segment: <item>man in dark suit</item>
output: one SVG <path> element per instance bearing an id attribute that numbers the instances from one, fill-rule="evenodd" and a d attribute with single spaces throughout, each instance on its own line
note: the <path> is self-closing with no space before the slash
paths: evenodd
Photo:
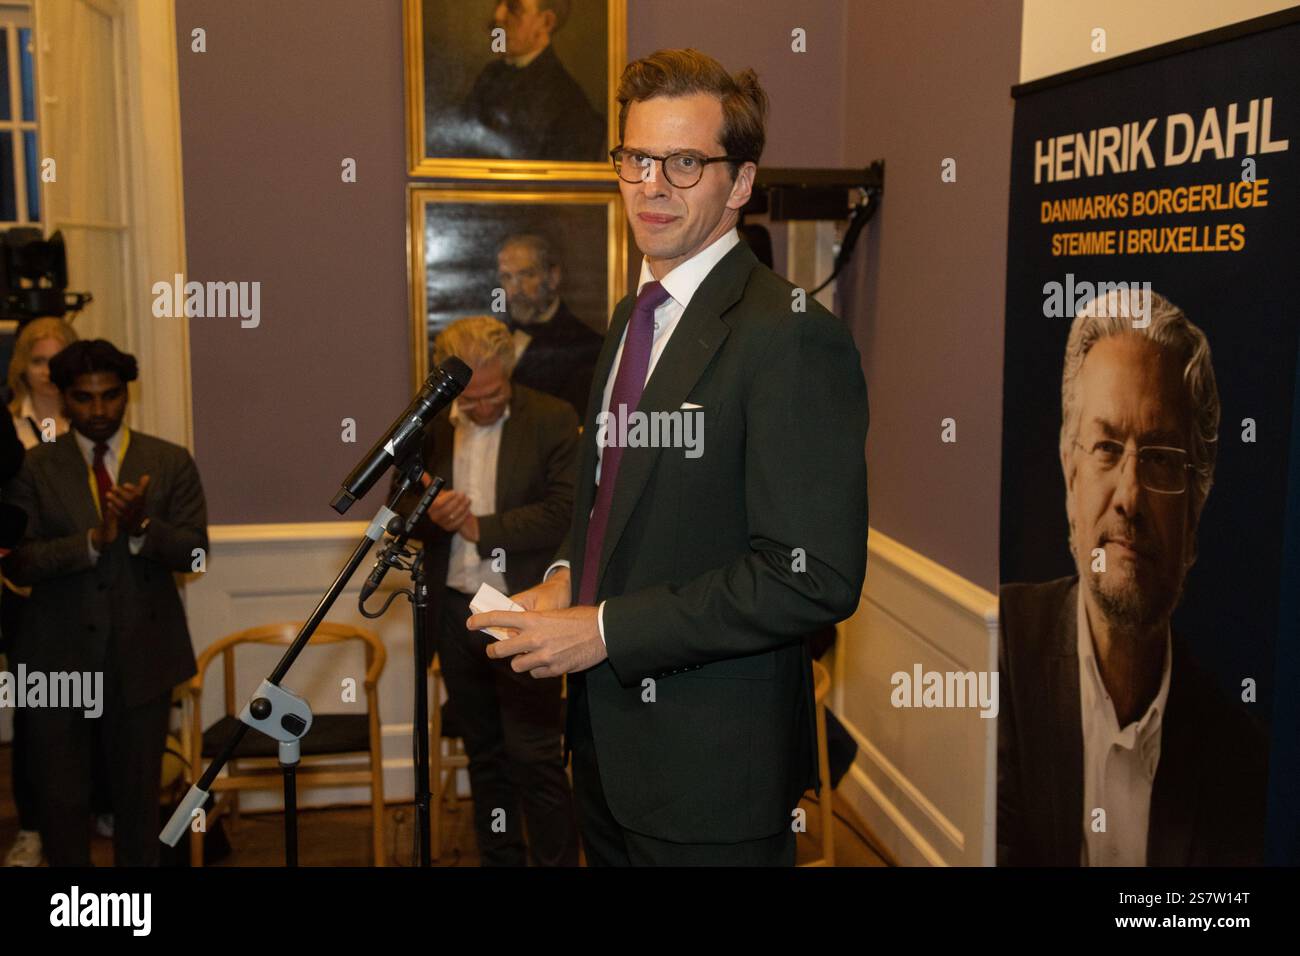
<path id="1" fill-rule="evenodd" d="M 1077 619 L 1079 577 L 1073 576 L 1042 584 L 1012 584 L 1001 589 L 1001 617 L 997 843 L 999 865 L 1080 866 L 1086 827 L 1093 823 L 1092 807 L 1085 813 Z M 1158 759 L 1150 799 L 1146 862 L 1150 866 L 1252 865 L 1261 863 L 1264 843 L 1266 756 L 1263 736 L 1248 716 L 1229 704 L 1208 678 L 1184 652 L 1173 656 Z"/>
<path id="2" fill-rule="evenodd" d="M 582 439 L 572 528 L 547 581 L 515 598 L 528 612 L 476 614 L 469 626 L 516 626 L 519 634 L 488 649 L 538 677 L 570 674 L 567 735 L 586 856 L 594 864 L 794 864 L 798 800 L 815 779 L 812 679 L 803 635 L 851 615 L 858 603 L 866 564 L 866 391 L 856 346 L 842 322 L 759 263 L 735 232 L 739 211 L 748 201 L 762 147 L 766 97 L 751 70 L 733 77 L 709 56 L 684 50 L 659 52 L 626 68 L 619 91 L 623 145 L 616 163 L 629 219 L 644 258 L 639 292 L 617 305 L 597 368 Z"/>
<path id="3" fill-rule="evenodd" d="M 997 844 L 999 864 L 1060 866 L 1235 865 L 1262 862 L 1265 809 L 1266 755 L 1263 735 L 1249 717 L 1224 700 L 1189 658 L 1169 624 L 1196 553 L 1196 528 L 1213 480 L 1220 405 L 1206 336 L 1176 306 L 1153 292 L 1134 311 L 1113 292 L 1086 305 L 1073 322 L 1067 346 L 1062 387 L 1063 410 L 1059 454 L 1065 480 L 1070 544 L 1079 574 L 1043 584 L 1007 584 L 1001 594 Z"/>
<path id="4" fill-rule="evenodd" d="M 551 46 L 552 36 L 562 28 L 568 17 L 570 0 L 498 0 L 492 26 L 504 30 L 506 47 L 504 58 L 490 62 L 479 75 L 463 107 L 464 116 L 492 135 L 479 138 L 483 146 L 495 141 L 499 148 L 489 150 L 489 154 L 514 159 L 596 162 L 604 160 L 606 137 L 604 118 L 592 108 L 581 88 L 565 69 Z"/>
<path id="5" fill-rule="evenodd" d="M 498 249 L 498 281 L 504 291 L 509 318 L 507 324 L 514 333 L 517 361 L 511 381 L 562 399 L 572 406 L 577 416 L 585 410 L 595 365 L 603 343 L 603 338 L 575 316 L 559 295 L 564 273 L 549 239 L 538 234 L 522 233 L 509 236 Z"/>
<path id="6" fill-rule="evenodd" d="M 28 512 L 25 542 L 5 560 L 10 579 L 33 588 L 12 657 L 31 673 L 102 673 L 103 698 L 99 737 L 105 750 L 117 865 L 157 865 L 161 763 L 173 688 L 196 672 L 183 606 L 172 574 L 193 571 L 196 553 L 207 548 L 206 507 L 197 469 L 186 449 L 126 427 L 127 385 L 137 377 L 136 360 L 102 339 L 72 343 L 51 361 L 51 378 L 60 388 L 72 429 L 56 441 L 33 448 L 6 493 L 7 500 Z M 88 865 L 93 722 L 78 708 L 36 708 L 29 713 L 31 772 L 40 807 L 43 846 L 52 866 Z"/>
<path id="7" fill-rule="evenodd" d="M 528 849 L 536 866 L 577 865 L 578 847 L 573 802 L 562 755 L 562 679 L 539 679 L 513 671 L 506 662 L 490 660 L 484 651 L 492 636 L 465 628 L 470 600 L 483 582 L 509 594 L 539 580 L 568 527 L 573 506 L 578 418 L 564 402 L 510 381 L 515 351 L 509 331 L 496 319 L 481 315 L 454 322 L 435 340 L 435 360 L 439 365 L 453 355 L 470 365 L 474 377 L 449 410 L 430 424 L 424 450 L 426 470 L 447 483 L 417 527 L 426 551 L 426 576 L 431 584 L 427 633 L 434 637 L 447 690 L 450 731 L 466 741 L 479 855 L 483 865 L 526 865 Z"/>

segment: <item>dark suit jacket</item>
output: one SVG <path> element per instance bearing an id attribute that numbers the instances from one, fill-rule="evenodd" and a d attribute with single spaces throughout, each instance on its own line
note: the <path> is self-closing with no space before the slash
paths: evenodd
<path id="1" fill-rule="evenodd" d="M 20 471 L 6 490 L 6 499 L 28 511 L 27 540 L 6 559 L 6 572 L 15 583 L 34 586 L 14 649 L 14 659 L 41 671 L 103 670 L 120 678 L 127 707 L 158 697 L 195 674 L 195 661 L 183 607 L 172 574 L 193 571 L 193 548 L 208 548 L 206 506 L 197 468 L 186 449 L 133 430 L 118 475 L 118 483 L 138 482 L 144 473 L 150 475 L 146 511 L 151 520 L 139 555 L 130 555 L 127 535 L 122 534 L 91 564 L 86 535 L 99 521 L 86 466 L 72 431 L 29 452 Z"/>
<path id="2" fill-rule="evenodd" d="M 1040 584 L 1012 584 L 1001 588 L 997 848 L 999 865 L 1079 866 L 1086 815 L 1083 805 L 1083 754 L 1077 645 L 1078 576 Z M 1161 751 L 1153 786 L 1147 849 L 1149 866 L 1249 865 L 1262 863 L 1266 804 L 1266 744 L 1261 732 L 1251 719 L 1227 702 L 1181 648 L 1175 634 L 1169 694 L 1162 722 Z"/>
<path id="3" fill-rule="evenodd" d="M 607 161 L 605 121 L 591 106 L 582 90 L 560 62 L 552 46 L 548 46 L 538 57 L 520 70 L 499 59 L 489 63 L 479 75 L 464 105 L 465 116 L 500 136 L 506 147 L 500 151 L 501 158 L 596 162 Z"/>
<path id="4" fill-rule="evenodd" d="M 17 435 L 12 416 L 7 413 L 7 409 L 0 409 L 0 483 L 7 482 L 18 472 L 25 455 L 25 449 Z"/>
<path id="5" fill-rule="evenodd" d="M 568 527 L 573 506 L 578 430 L 577 416 L 566 403 L 522 385 L 513 384 L 509 418 L 503 423 L 496 478 L 496 513 L 479 518 L 480 538 L 477 544 L 479 556 L 489 560 L 497 547 L 505 551 L 504 575 L 511 594 L 538 584 Z M 438 619 L 440 599 L 447 575 L 452 536 L 423 516 L 415 531 L 426 549 L 426 573 L 430 588 L 429 615 L 430 635 Z M 426 432 L 424 450 L 425 468 L 433 475 L 443 477 L 447 489 L 457 488 L 454 470 L 454 430 L 445 411 L 436 418 Z M 410 493 L 401 500 L 398 511 L 406 515 L 418 499 Z"/>
<path id="6" fill-rule="evenodd" d="M 532 337 L 512 375 L 513 381 L 564 400 L 572 406 L 576 417 L 585 410 L 595 365 L 604 339 L 575 316 L 562 300 L 554 316 L 547 322 L 537 325 L 521 327 Z"/>
<path id="7" fill-rule="evenodd" d="M 770 837 L 789 827 L 798 799 L 815 781 L 812 680 L 803 635 L 849 616 L 857 606 L 865 574 L 867 527 L 866 463 L 867 397 L 857 349 L 845 325 L 809 297 L 806 312 L 792 311 L 792 285 L 761 265 L 743 241 L 722 259 L 699 286 L 645 387 L 639 410 L 676 412 L 685 401 L 703 406 L 704 454 L 688 459 L 680 448 L 628 447 L 624 451 L 600 561 L 597 601 L 603 600 L 608 659 L 585 673 L 583 680 L 602 783 L 609 809 L 623 827 L 655 838 L 685 843 L 729 843 Z M 559 555 L 571 560 L 574 597 L 582 577 L 584 544 L 595 492 L 596 436 L 601 393 L 635 300 L 628 295 L 616 308 L 596 370 L 586 414 L 572 530 Z M 642 700 L 645 678 L 655 679 L 654 703 Z"/>

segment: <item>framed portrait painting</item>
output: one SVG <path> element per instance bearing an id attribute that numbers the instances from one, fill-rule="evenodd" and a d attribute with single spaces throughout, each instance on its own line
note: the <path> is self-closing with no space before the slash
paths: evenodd
<path id="1" fill-rule="evenodd" d="M 608 180 L 615 178 L 607 155 L 617 134 L 615 90 L 625 57 L 625 0 L 404 0 L 409 164 L 412 177 Z"/>
<path id="2" fill-rule="evenodd" d="M 626 292 L 628 251 L 621 195 L 617 192 L 549 189 L 436 188 L 411 186 L 409 243 L 415 386 L 419 386 L 432 367 L 433 344 L 439 332 L 455 320 L 474 315 L 490 315 L 509 325 L 523 349 L 533 381 L 520 379 L 523 361 L 516 367 L 516 380 L 568 400 L 582 414 L 593 367 L 613 308 Z"/>

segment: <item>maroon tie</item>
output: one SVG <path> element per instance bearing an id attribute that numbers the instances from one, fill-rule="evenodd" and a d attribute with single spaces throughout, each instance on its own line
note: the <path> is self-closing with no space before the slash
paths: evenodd
<path id="1" fill-rule="evenodd" d="M 104 457 L 108 447 L 106 443 L 99 442 L 94 447 L 93 471 L 97 487 L 99 504 L 101 516 L 105 513 L 107 506 L 107 494 L 113 483 L 104 462 Z"/>
<path id="2" fill-rule="evenodd" d="M 646 383 L 653 341 L 655 309 L 670 296 L 658 281 L 646 283 L 639 293 L 628 325 L 622 354 L 609 405 L 610 418 L 605 430 L 606 436 L 625 434 L 618 426 L 623 415 L 636 410 Z M 591 605 L 595 599 L 599 564 L 622 455 L 624 448 L 615 444 L 609 444 L 601 451 L 600 476 L 595 503 L 587 530 L 581 583 L 578 593 L 578 605 Z"/>

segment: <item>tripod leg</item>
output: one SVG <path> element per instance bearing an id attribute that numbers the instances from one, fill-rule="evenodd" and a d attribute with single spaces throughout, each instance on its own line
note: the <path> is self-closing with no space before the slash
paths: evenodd
<path id="1" fill-rule="evenodd" d="M 283 769 L 285 816 L 285 863 L 287 867 L 298 867 L 298 850 L 296 776 L 296 764 L 284 764 Z"/>

